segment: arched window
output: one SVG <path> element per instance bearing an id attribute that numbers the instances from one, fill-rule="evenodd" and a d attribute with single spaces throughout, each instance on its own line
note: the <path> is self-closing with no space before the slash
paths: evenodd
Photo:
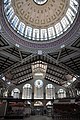
<path id="1" fill-rule="evenodd" d="M 65 90 L 61 89 L 59 89 L 58 94 L 58 98 L 65 98 L 66 97 L 66 93 Z"/>
<path id="2" fill-rule="evenodd" d="M 32 99 L 32 86 L 29 84 L 25 84 L 23 87 L 22 99 Z"/>
<path id="3" fill-rule="evenodd" d="M 53 99 L 54 98 L 55 100 L 55 89 L 53 85 L 52 84 L 48 84 L 45 89 L 46 89 L 46 99 Z"/>
<path id="4" fill-rule="evenodd" d="M 34 99 L 43 99 L 44 95 L 43 97 L 43 81 L 41 80 L 36 80 L 34 84 Z"/>
<path id="5" fill-rule="evenodd" d="M 11 95 L 12 96 L 14 97 L 12 98 L 19 98 L 20 92 L 21 91 L 17 88 L 16 88 L 12 90 Z"/>

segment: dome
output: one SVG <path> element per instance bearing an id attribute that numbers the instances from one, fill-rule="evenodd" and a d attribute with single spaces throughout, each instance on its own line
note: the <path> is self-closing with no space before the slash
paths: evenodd
<path id="1" fill-rule="evenodd" d="M 4 10 L 6 18 L 9 24 L 12 27 L 12 31 L 13 30 L 26 40 L 37 41 L 37 42 L 55 40 L 69 29 L 73 23 L 76 17 L 77 11 L 78 11 L 78 7 L 79 5 L 77 0 L 4 0 Z"/>
<path id="2" fill-rule="evenodd" d="M 4 0 L 2 1 L 1 14 L 1 26 L 3 31 L 2 33 L 4 38 L 6 38 L 8 42 L 9 42 L 17 47 L 22 49 L 28 52 L 32 53 L 36 53 L 40 55 L 42 54 L 49 53 L 50 53 L 59 49 L 63 46 L 65 46 L 67 45 L 79 37 L 80 20 L 79 13 L 79 0 Z"/>

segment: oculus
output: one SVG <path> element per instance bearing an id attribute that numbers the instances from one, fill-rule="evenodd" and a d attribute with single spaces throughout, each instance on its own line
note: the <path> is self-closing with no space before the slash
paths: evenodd
<path id="1" fill-rule="evenodd" d="M 33 0 L 36 4 L 41 5 L 45 4 L 47 1 L 48 0 Z"/>

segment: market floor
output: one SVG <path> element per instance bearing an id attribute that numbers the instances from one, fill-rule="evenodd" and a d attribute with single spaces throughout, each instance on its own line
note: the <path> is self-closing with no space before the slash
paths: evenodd
<path id="1" fill-rule="evenodd" d="M 11 119 L 13 118 L 9 119 L 0 119 L 1 120 L 53 120 L 52 117 L 43 116 L 39 115 L 35 115 L 35 116 L 26 117 L 22 119 Z"/>
<path id="2" fill-rule="evenodd" d="M 39 115 L 35 115 L 35 116 L 26 117 L 22 119 L 17 119 L 19 118 L 15 119 L 11 119 L 13 118 L 6 119 L 2 118 L 2 119 L 0 117 L 0 120 L 76 120 L 80 120 L 80 118 L 71 118 L 65 119 L 67 118 L 62 119 L 58 118 L 60 119 L 52 119 L 52 117 L 43 116 Z"/>
<path id="3" fill-rule="evenodd" d="M 35 115 L 37 116 L 31 116 L 27 118 L 22 119 L 24 120 L 52 120 L 52 118 L 50 117 L 45 116 L 41 116 Z"/>

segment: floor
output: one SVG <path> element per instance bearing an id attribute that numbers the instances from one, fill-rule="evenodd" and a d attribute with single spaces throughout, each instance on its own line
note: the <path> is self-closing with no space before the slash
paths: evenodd
<path id="1" fill-rule="evenodd" d="M 41 116 L 35 115 L 37 116 L 33 116 L 23 119 L 26 120 L 52 120 L 52 118 L 50 117 L 45 116 Z"/>
<path id="2" fill-rule="evenodd" d="M 38 115 L 35 116 L 31 116 L 26 118 L 26 117 L 22 119 L 0 119 L 1 120 L 54 120 L 50 117 Z"/>
<path id="3" fill-rule="evenodd" d="M 56 118 L 52 119 L 52 117 L 43 116 L 39 115 L 35 115 L 35 116 L 26 117 L 22 119 L 17 119 L 19 118 L 15 119 L 10 118 L 12 119 L 6 119 L 2 118 L 2 119 L 0 117 L 0 120 L 76 120 L 80 120 L 80 117 L 76 118 L 77 117 L 73 118 L 75 117 L 71 118 L 70 117 L 66 118 Z"/>

